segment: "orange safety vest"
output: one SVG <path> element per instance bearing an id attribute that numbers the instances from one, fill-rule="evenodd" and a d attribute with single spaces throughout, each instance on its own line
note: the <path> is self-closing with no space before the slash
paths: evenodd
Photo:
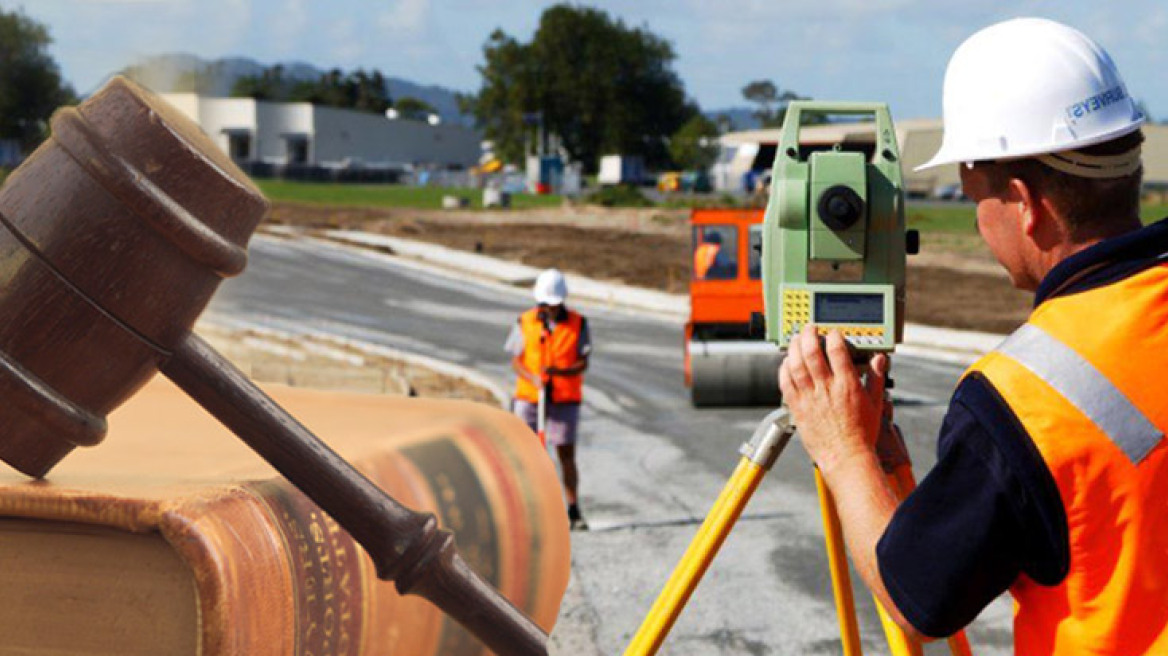
<path id="1" fill-rule="evenodd" d="M 519 322 L 525 346 L 521 361 L 529 370 L 538 372 L 547 367 L 565 368 L 577 362 L 579 342 L 583 321 L 581 316 L 572 310 L 565 309 L 566 317 L 557 322 L 551 334 L 547 334 L 543 323 L 539 317 L 539 308 L 533 308 L 520 315 Z M 558 403 L 578 403 L 582 400 L 583 374 L 571 376 L 551 376 L 551 395 L 548 401 Z M 518 377 L 515 393 L 517 398 L 533 403 L 538 403 L 539 388 L 523 377 Z"/>
<path id="2" fill-rule="evenodd" d="M 1168 265 L 1159 265 L 1107 286 L 1052 299 L 1041 304 L 1023 327 L 969 370 L 982 372 L 994 385 L 1035 444 L 1057 486 L 1066 511 L 1070 554 L 1068 574 L 1061 583 L 1046 588 L 1023 575 L 1010 587 L 1015 600 L 1015 653 L 1022 655 L 1069 654 L 1168 654 L 1168 446 L 1163 438 L 1168 425 L 1165 379 L 1168 374 Z"/>
<path id="3" fill-rule="evenodd" d="M 697 246 L 694 253 L 694 274 L 696 279 L 704 279 L 714 263 L 721 246 L 717 244 L 709 242 L 705 242 Z"/>

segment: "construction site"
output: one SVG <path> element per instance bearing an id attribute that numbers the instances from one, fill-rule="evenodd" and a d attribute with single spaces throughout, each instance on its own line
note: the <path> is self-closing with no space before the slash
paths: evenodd
<path id="1" fill-rule="evenodd" d="M 438 103 L 394 93 L 381 70 L 172 53 L 153 62 L 171 83 L 161 93 L 143 81 L 150 66 L 127 66 L 79 98 L 47 54 L 48 29 L 23 11 L 0 11 L 0 42 L 25 36 L 49 110 L 28 120 L 0 107 L 0 394 L 0 655 L 154 656 L 600 656 L 825 654 L 911 656 L 1168 653 L 1167 411 L 1157 379 L 1168 364 L 1168 197 L 1168 123 L 1157 123 L 1099 42 L 1056 19 L 1000 16 L 953 45 L 948 13 L 939 118 L 896 120 L 888 100 L 818 100 L 754 75 L 736 92 L 756 106 L 747 128 L 698 107 L 675 70 L 674 42 L 589 4 L 546 6 L 528 42 L 496 27 L 481 46 L 477 93 L 402 83 Z M 468 64 L 449 42 L 428 51 L 414 37 L 440 24 L 429 6 L 356 11 L 344 25 L 324 21 L 314 4 L 254 7 L 289 14 L 273 33 L 298 47 L 344 40 L 347 64 L 363 56 L 368 31 L 397 64 Z M 796 30 L 841 50 L 822 68 L 789 52 L 782 66 L 813 71 L 812 81 L 866 93 L 868 83 L 916 108 L 919 93 L 873 74 L 872 61 L 902 77 L 938 52 L 887 48 L 891 31 L 844 50 L 868 10 L 817 21 L 797 12 Z M 695 7 L 704 45 L 761 43 L 745 25 Z M 258 49 L 272 19 L 226 11 Z"/>

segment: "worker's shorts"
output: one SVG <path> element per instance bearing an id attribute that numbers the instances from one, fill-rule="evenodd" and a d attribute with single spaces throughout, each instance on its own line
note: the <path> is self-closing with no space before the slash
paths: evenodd
<path id="1" fill-rule="evenodd" d="M 574 404 L 548 403 L 546 407 L 547 413 L 547 419 L 545 427 L 546 443 L 553 446 L 561 446 L 572 445 L 576 444 L 580 405 Z M 538 404 L 515 398 L 513 405 L 513 412 L 523 419 L 533 431 L 537 431 L 537 420 Z"/>

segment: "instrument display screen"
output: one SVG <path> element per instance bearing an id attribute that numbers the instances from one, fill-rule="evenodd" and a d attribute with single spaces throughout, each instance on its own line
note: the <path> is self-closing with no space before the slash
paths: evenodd
<path id="1" fill-rule="evenodd" d="M 882 324 L 884 317 L 884 298 L 882 294 L 822 293 L 815 293 L 814 298 L 814 315 L 816 323 L 849 324 Z"/>

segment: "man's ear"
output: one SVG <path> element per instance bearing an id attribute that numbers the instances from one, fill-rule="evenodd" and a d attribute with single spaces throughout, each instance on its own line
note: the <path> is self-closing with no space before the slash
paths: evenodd
<path id="1" fill-rule="evenodd" d="M 1060 242 L 1067 237 L 1065 224 L 1060 220 L 1050 199 L 1020 179 L 1014 178 L 1010 180 L 1008 191 L 1009 201 L 1018 203 L 1019 218 L 1023 232 L 1041 248 L 1045 250 L 1051 244 Z"/>
<path id="2" fill-rule="evenodd" d="M 1017 216 L 1024 234 L 1033 239 L 1040 226 L 1042 210 L 1041 201 L 1030 186 L 1024 181 L 1018 178 L 1011 178 L 1008 183 L 1006 193 L 1003 199 L 1005 203 L 1016 205 Z"/>

